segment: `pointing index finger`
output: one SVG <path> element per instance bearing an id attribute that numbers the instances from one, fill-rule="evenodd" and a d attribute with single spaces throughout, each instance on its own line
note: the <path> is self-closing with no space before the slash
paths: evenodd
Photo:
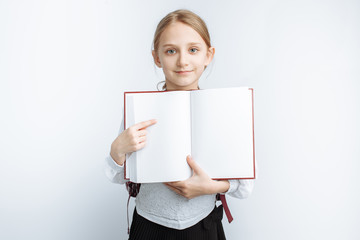
<path id="1" fill-rule="evenodd" d="M 156 122 L 157 124 L 157 120 L 156 119 L 152 119 L 150 120 L 144 121 L 137 124 L 136 125 L 136 129 L 138 130 L 143 129 L 155 124 Z"/>

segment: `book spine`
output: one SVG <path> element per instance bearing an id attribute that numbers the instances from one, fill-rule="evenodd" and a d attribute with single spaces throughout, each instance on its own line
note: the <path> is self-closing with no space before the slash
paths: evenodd
<path id="1" fill-rule="evenodd" d="M 189 102 L 190 104 L 189 110 L 190 108 L 190 115 L 189 113 L 190 119 L 190 152 L 192 157 L 193 153 L 193 144 L 192 137 L 193 139 L 192 133 L 193 133 L 192 129 L 193 127 L 193 123 L 192 119 L 193 115 L 192 112 L 193 114 L 192 98 L 192 93 L 190 92 L 189 96 L 190 100 Z"/>
<path id="2" fill-rule="evenodd" d="M 253 88 L 249 88 L 249 90 L 251 90 L 252 106 L 252 123 L 253 139 L 253 161 L 254 179 L 256 178 L 255 165 L 255 142 L 254 125 L 254 92 Z"/>

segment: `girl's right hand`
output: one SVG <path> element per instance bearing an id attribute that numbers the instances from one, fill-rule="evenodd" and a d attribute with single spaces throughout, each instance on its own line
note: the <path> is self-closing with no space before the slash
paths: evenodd
<path id="1" fill-rule="evenodd" d="M 125 158 L 125 154 L 137 151 L 141 149 L 145 146 L 146 142 L 146 138 L 147 132 L 146 128 L 157 123 L 156 119 L 151 119 L 153 120 L 144 121 L 133 125 L 125 130 L 115 139 L 111 145 L 111 153 L 110 153 L 112 157 L 119 165 L 123 165 Z"/>

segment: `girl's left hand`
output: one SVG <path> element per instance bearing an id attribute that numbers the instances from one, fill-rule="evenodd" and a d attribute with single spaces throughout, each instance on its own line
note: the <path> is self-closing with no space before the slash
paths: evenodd
<path id="1" fill-rule="evenodd" d="M 187 156 L 187 161 L 189 165 L 193 171 L 193 175 L 188 179 L 183 181 L 171 182 L 163 183 L 177 193 L 189 199 L 202 195 L 220 193 L 225 192 L 229 189 L 230 183 L 226 180 L 219 180 L 221 181 L 212 180 L 199 166 L 192 158 L 191 156 Z"/>

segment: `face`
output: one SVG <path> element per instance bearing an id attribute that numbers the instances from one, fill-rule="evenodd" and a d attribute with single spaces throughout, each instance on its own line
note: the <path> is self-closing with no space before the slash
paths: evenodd
<path id="1" fill-rule="evenodd" d="M 165 75 L 167 90 L 184 90 L 197 89 L 198 81 L 206 66 L 210 63 L 213 58 L 215 50 L 214 47 L 208 47 L 202 38 L 194 29 L 187 25 L 180 22 L 176 22 L 169 25 L 163 32 L 160 37 L 158 53 L 153 52 L 153 55 L 155 63 L 159 68 L 162 68 Z"/>

